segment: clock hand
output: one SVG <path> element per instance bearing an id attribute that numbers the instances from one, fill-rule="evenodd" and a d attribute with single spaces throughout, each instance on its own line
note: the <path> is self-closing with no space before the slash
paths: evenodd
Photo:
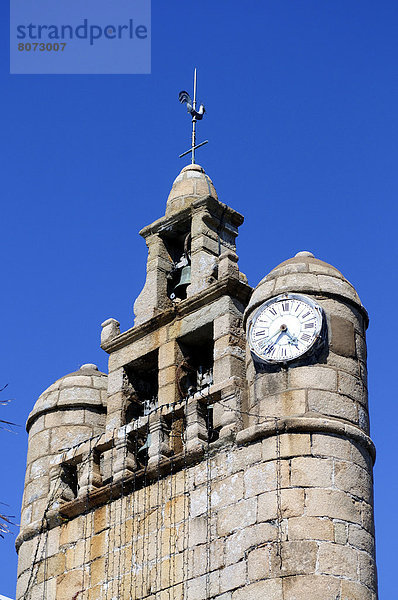
<path id="1" fill-rule="evenodd" d="M 287 329 L 283 332 L 290 338 L 292 344 L 296 345 L 296 346 L 298 345 L 298 341 L 297 337 L 293 337 L 289 332 Z"/>
<path id="2" fill-rule="evenodd" d="M 272 343 L 267 345 L 263 350 L 264 350 L 264 353 L 269 351 L 279 340 L 281 336 L 282 336 L 284 332 L 283 330 L 279 330 L 271 337 L 274 337 L 277 333 L 278 335 L 278 337 Z M 271 339 L 270 337 L 269 339 Z"/>
<path id="3" fill-rule="evenodd" d="M 263 347 L 268 346 L 269 342 L 276 336 L 280 334 L 282 332 L 279 330 L 277 330 L 274 334 L 265 340 L 264 339 L 261 343 L 261 347 Z M 260 346 L 260 342 L 258 345 Z M 272 343 L 271 345 L 273 345 Z"/>

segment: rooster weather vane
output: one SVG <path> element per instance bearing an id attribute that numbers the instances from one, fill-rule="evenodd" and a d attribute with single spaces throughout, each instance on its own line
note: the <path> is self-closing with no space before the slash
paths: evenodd
<path id="1" fill-rule="evenodd" d="M 191 160 L 192 164 L 195 164 L 195 150 L 209 142 L 207 140 L 196 145 L 196 122 L 203 119 L 205 108 L 203 104 L 200 105 L 198 110 L 196 110 L 197 73 L 197 69 L 195 67 L 194 74 L 194 83 L 193 102 L 188 92 L 184 91 L 184 90 L 179 93 L 179 100 L 182 104 L 186 103 L 188 113 L 192 116 L 192 129 L 191 148 L 187 151 L 178 156 L 181 157 L 191 153 Z"/>

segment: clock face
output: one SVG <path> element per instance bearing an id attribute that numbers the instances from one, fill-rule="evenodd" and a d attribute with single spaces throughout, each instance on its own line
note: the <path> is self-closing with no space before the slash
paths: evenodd
<path id="1" fill-rule="evenodd" d="M 322 309 L 309 298 L 296 294 L 284 294 L 269 300 L 258 308 L 248 329 L 248 340 L 251 351 L 262 361 L 268 363 L 281 363 L 291 361 L 301 356 L 310 349 L 318 338 L 322 327 Z"/>

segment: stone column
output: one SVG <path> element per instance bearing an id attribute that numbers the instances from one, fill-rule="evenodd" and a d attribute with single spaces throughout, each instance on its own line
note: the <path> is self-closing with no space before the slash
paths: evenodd
<path id="1" fill-rule="evenodd" d="M 187 296 L 190 297 L 204 289 L 212 282 L 216 280 L 219 248 L 217 238 L 217 234 L 205 222 L 206 215 L 211 218 L 206 206 L 201 206 L 194 211 L 192 216 L 191 233 L 191 283 L 187 289 Z"/>
<path id="2" fill-rule="evenodd" d="M 148 467 L 155 467 L 163 459 L 169 456 L 171 453 L 169 442 L 168 428 L 162 416 L 158 413 L 152 413 L 149 417 L 149 422 L 150 444 L 148 452 Z"/>
<path id="3" fill-rule="evenodd" d="M 202 406 L 200 402 L 195 397 L 191 397 L 186 406 L 186 450 L 189 451 L 205 445 L 207 443 L 208 435 L 205 418 L 204 415 L 206 408 Z"/>
<path id="4" fill-rule="evenodd" d="M 171 271 L 172 263 L 160 235 L 140 232 L 146 238 L 145 240 L 149 251 L 147 263 L 147 268 L 146 281 L 143 289 L 134 304 L 135 325 L 139 325 L 156 315 L 164 309 L 172 305 L 167 293 L 167 273 Z"/>

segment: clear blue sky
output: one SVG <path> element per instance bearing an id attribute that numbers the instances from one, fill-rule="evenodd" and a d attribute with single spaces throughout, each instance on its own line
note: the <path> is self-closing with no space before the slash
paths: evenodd
<path id="1" fill-rule="evenodd" d="M 3 418 L 23 424 L 38 395 L 56 379 L 90 361 L 106 371 L 107 356 L 99 347 L 100 322 L 111 316 L 119 319 L 123 330 L 132 326 L 132 304 L 144 283 L 146 248 L 137 231 L 163 214 L 171 182 L 186 163 L 177 156 L 189 146 L 189 118 L 177 99 L 179 89 L 191 88 L 193 65 L 199 68 L 199 100 L 205 102 L 208 113 L 199 127 L 199 138 L 211 141 L 197 156 L 215 184 L 220 199 L 246 215 L 238 240 L 239 265 L 253 286 L 276 264 L 305 249 L 339 268 L 355 286 L 371 317 L 368 340 L 371 426 L 378 453 L 375 471 L 377 550 L 381 600 L 396 598 L 397 493 L 396 378 L 397 244 L 398 151 L 397 1 L 310 0 L 165 2 L 154 0 L 152 11 L 152 74 L 117 76 L 9 76 L 8 9 L 4 1 L 0 6 L 1 152 L 1 384 L 10 384 L 3 394 L 14 401 L 0 412 Z M 22 426 L 16 434 L 0 431 L 2 485 L 0 498 L 10 506 L 4 509 L 18 520 L 24 475 L 27 437 Z M 0 593 L 14 598 L 16 560 L 13 535 L 0 542 Z"/>

